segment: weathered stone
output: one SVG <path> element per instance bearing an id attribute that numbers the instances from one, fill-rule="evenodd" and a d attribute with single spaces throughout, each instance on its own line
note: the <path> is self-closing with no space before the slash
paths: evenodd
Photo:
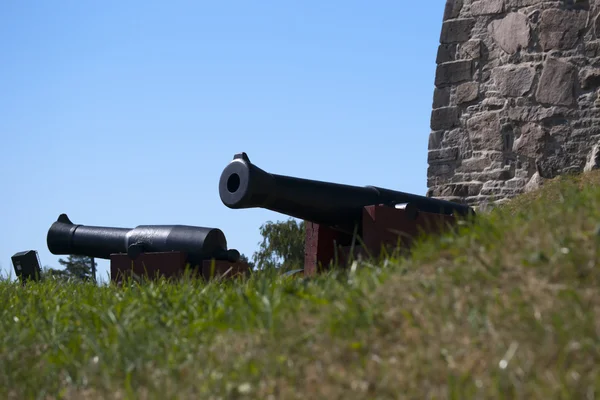
<path id="1" fill-rule="evenodd" d="M 535 77 L 535 71 L 532 67 L 524 66 L 511 65 L 495 68 L 491 73 L 497 89 L 503 96 L 516 97 L 524 96 L 531 88 Z"/>
<path id="2" fill-rule="evenodd" d="M 458 17 L 463 6 L 463 0 L 448 0 L 446 3 L 443 18 L 443 20 L 451 19 L 456 18 Z"/>
<path id="3" fill-rule="evenodd" d="M 479 194 L 483 185 L 482 183 L 478 182 L 470 182 L 467 183 L 454 184 L 451 190 L 451 195 L 454 196 L 462 197 L 475 196 Z"/>
<path id="4" fill-rule="evenodd" d="M 490 185 L 490 182 L 486 182 L 485 186 L 481 190 L 480 194 L 486 196 L 494 196 L 499 194 L 502 192 L 502 188 L 504 185 L 504 181 L 500 181 L 499 180 L 498 185 Z"/>
<path id="5" fill-rule="evenodd" d="M 521 128 L 521 134 L 515 141 L 513 147 L 513 151 L 518 154 L 524 156 L 529 157 L 534 159 L 543 153 L 544 145 L 544 140 L 545 133 L 542 127 L 536 124 L 528 123 Z"/>
<path id="6" fill-rule="evenodd" d="M 581 71 L 579 75 L 579 79 L 581 87 L 585 90 L 595 88 L 600 86 L 600 69 L 596 68 L 592 69 L 585 69 Z"/>
<path id="7" fill-rule="evenodd" d="M 474 1 L 471 6 L 471 14 L 475 16 L 483 15 L 496 14 L 502 13 L 504 10 L 504 0 L 481 0 L 477 1 Z"/>
<path id="8" fill-rule="evenodd" d="M 444 148 L 436 150 L 430 150 L 428 153 L 428 161 L 430 164 L 443 163 L 447 164 L 450 161 L 454 161 L 458 159 L 459 151 L 458 147 L 452 147 L 448 148 Z"/>
<path id="9" fill-rule="evenodd" d="M 434 109 L 442 107 L 445 107 L 449 105 L 450 97 L 450 87 L 447 87 L 443 88 L 434 88 L 433 107 Z"/>
<path id="10" fill-rule="evenodd" d="M 594 107 L 594 103 L 597 97 L 596 93 L 594 92 L 587 92 L 589 93 L 584 93 L 579 96 L 576 101 L 580 108 L 585 109 Z M 581 81 L 581 74 L 580 76 L 580 83 Z"/>
<path id="11" fill-rule="evenodd" d="M 508 189 L 522 189 L 525 185 L 527 182 L 527 180 L 522 178 L 514 178 L 507 181 L 506 180 L 505 187 Z"/>
<path id="12" fill-rule="evenodd" d="M 545 180 L 559 174 L 600 168 L 600 15 L 600 0 L 471 0 L 467 2 L 447 0 L 438 52 L 432 118 L 432 130 L 429 137 L 427 183 L 430 195 L 471 204 L 478 207 L 498 203 L 527 190 L 537 189 Z"/>
<path id="13" fill-rule="evenodd" d="M 551 119 L 566 118 L 568 109 L 564 107 L 553 107 L 531 106 L 518 106 L 508 108 L 508 119 L 515 121 L 525 121 L 540 122 Z"/>
<path id="14" fill-rule="evenodd" d="M 472 196 L 477 196 L 480 192 L 482 188 L 483 184 L 480 182 L 462 182 L 444 186 L 440 186 L 433 188 L 431 192 L 431 196 L 436 197 L 448 198 L 453 197 L 462 198 Z"/>
<path id="15" fill-rule="evenodd" d="M 489 111 L 495 110 L 499 110 L 504 108 L 506 104 L 506 100 L 502 98 L 492 97 L 491 98 L 487 98 L 483 100 L 482 104 L 482 108 Z"/>
<path id="16" fill-rule="evenodd" d="M 455 99 L 456 97 L 456 104 L 460 104 L 472 101 L 478 98 L 479 90 L 479 84 L 476 82 L 468 82 L 460 85 L 456 88 Z"/>
<path id="17" fill-rule="evenodd" d="M 523 190 L 524 193 L 526 193 L 534 191 L 539 189 L 544 183 L 544 179 L 540 176 L 538 172 L 536 172 L 530 179 L 525 186 Z"/>
<path id="18" fill-rule="evenodd" d="M 449 43 L 456 43 L 463 42 L 467 41 L 470 37 L 472 29 L 475 25 L 475 20 L 470 18 L 468 19 L 458 19 L 446 21 L 443 23 L 440 38 L 440 42 L 444 44 Z"/>
<path id="19" fill-rule="evenodd" d="M 510 170 L 506 169 L 494 169 L 496 170 L 491 170 L 483 172 L 478 176 L 480 176 L 480 180 L 484 181 L 499 180 L 505 181 L 512 178 L 513 177 L 511 174 Z"/>
<path id="20" fill-rule="evenodd" d="M 482 171 L 485 169 L 490 167 L 491 160 L 488 158 L 473 158 L 475 157 L 463 160 L 458 168 L 459 171 L 468 172 L 475 172 Z"/>
<path id="21" fill-rule="evenodd" d="M 544 51 L 555 49 L 566 50 L 573 48 L 577 42 L 580 35 L 586 27 L 586 23 L 588 18 L 588 12 L 581 10 L 571 10 L 549 9 L 542 12 L 539 30 L 539 41 L 541 46 Z"/>
<path id="22" fill-rule="evenodd" d="M 547 179 L 552 179 L 561 174 L 561 173 L 565 167 L 565 159 L 559 154 L 553 154 L 546 157 L 540 158 L 537 162 L 538 167 L 538 171 L 541 177 Z"/>
<path id="23" fill-rule="evenodd" d="M 526 7 L 539 4 L 546 0 L 507 0 L 507 5 L 506 3 L 507 8 L 511 8 L 515 7 L 516 8 Z"/>
<path id="24" fill-rule="evenodd" d="M 545 62 L 536 94 L 537 101 L 541 103 L 568 106 L 573 104 L 574 98 L 575 68 L 570 64 L 554 58 L 550 58 Z"/>
<path id="25" fill-rule="evenodd" d="M 599 57 L 600 55 L 600 40 L 595 40 L 597 41 L 586 42 L 585 45 L 585 53 L 586 57 L 590 58 Z"/>
<path id="26" fill-rule="evenodd" d="M 436 177 L 444 179 L 445 178 L 449 178 L 454 175 L 455 171 L 454 163 L 449 164 L 433 164 L 428 166 L 427 173 L 427 177 Z"/>
<path id="27" fill-rule="evenodd" d="M 457 44 L 439 44 L 436 60 L 436 64 L 440 64 L 456 60 L 456 54 Z"/>
<path id="28" fill-rule="evenodd" d="M 557 143 L 561 144 L 563 143 L 570 137 L 572 132 L 572 128 L 568 125 L 557 125 L 559 126 L 555 126 L 551 127 L 549 133 L 551 138 Z"/>
<path id="29" fill-rule="evenodd" d="M 442 141 L 444 136 L 444 132 L 442 131 L 431 131 L 429 135 L 428 148 L 428 150 L 432 150 L 439 149 L 442 147 Z"/>
<path id="30" fill-rule="evenodd" d="M 457 107 L 441 107 L 443 108 L 433 109 L 431 117 L 431 129 L 436 130 L 449 129 L 457 125 L 459 121 L 459 111 Z"/>
<path id="31" fill-rule="evenodd" d="M 461 82 L 471 80 L 473 75 L 472 65 L 472 61 L 455 61 L 453 62 L 444 63 L 438 65 L 436 70 L 435 85 L 438 87 Z"/>
<path id="32" fill-rule="evenodd" d="M 591 151 L 587 158 L 586 163 L 584 167 L 584 172 L 589 172 L 596 169 L 600 168 L 600 144 L 597 144 L 593 146 Z"/>
<path id="33" fill-rule="evenodd" d="M 466 141 L 466 136 L 463 129 L 459 127 L 459 128 L 444 132 L 443 142 L 444 146 L 449 147 L 456 146 L 460 146 L 461 143 Z"/>
<path id="34" fill-rule="evenodd" d="M 497 112 L 485 112 L 470 118 L 467 122 L 467 130 L 470 138 L 471 144 L 474 150 L 495 150 L 502 151 L 503 145 L 499 115 Z"/>
<path id="35" fill-rule="evenodd" d="M 461 45 L 458 51 L 458 59 L 469 59 L 476 60 L 481 57 L 482 49 L 482 41 L 478 39 L 470 40 Z"/>
<path id="36" fill-rule="evenodd" d="M 506 52 L 510 54 L 515 54 L 520 48 L 527 48 L 530 40 L 530 27 L 526 16 L 518 12 L 512 12 L 502 19 L 492 21 L 488 26 L 488 31 L 496 43 Z"/>

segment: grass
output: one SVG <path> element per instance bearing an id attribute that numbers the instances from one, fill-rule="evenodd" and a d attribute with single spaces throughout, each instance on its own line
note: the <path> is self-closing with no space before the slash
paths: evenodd
<path id="1" fill-rule="evenodd" d="M 49 398 L 82 399 L 104 398 L 301 399 L 393 398 L 438 399 L 594 399 L 600 395 L 600 172 L 559 178 L 545 185 L 541 191 L 526 194 L 479 218 L 474 225 L 462 225 L 449 235 L 422 240 L 408 259 L 391 257 L 385 262 L 362 263 L 356 269 L 332 272 L 310 280 L 261 271 L 245 281 L 203 283 L 195 281 L 149 283 L 121 288 L 84 284 L 34 283 L 24 287 L 12 282 L 0 282 L 0 396 L 10 399 Z"/>

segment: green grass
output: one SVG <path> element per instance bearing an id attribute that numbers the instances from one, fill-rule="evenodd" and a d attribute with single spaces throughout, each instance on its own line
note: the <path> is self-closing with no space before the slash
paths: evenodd
<path id="1" fill-rule="evenodd" d="M 0 394 L 2 398 L 138 398 L 267 399 L 430 398 L 591 399 L 600 397 L 600 184 L 600 172 L 561 178 L 547 184 L 542 191 L 524 195 L 448 235 L 422 241 L 409 259 L 391 258 L 385 262 L 360 264 L 355 270 L 335 271 L 314 279 L 286 278 L 267 272 L 254 274 L 249 280 L 230 282 L 156 282 L 122 288 L 47 282 L 22 286 L 9 282 L 0 282 Z"/>

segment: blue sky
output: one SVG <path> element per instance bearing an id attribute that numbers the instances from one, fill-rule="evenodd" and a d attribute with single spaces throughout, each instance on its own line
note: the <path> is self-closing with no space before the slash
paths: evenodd
<path id="1" fill-rule="evenodd" d="M 221 203 L 218 193 L 218 177 L 236 152 L 246 151 L 252 162 L 269 172 L 361 186 L 374 185 L 424 195 L 426 191 L 427 150 L 436 56 L 445 0 L 413 1 L 290 0 L 230 1 L 89 1 L 0 2 L 0 200 L 0 269 L 4 275 L 13 271 L 10 256 L 19 251 L 36 249 L 44 266 L 59 267 L 58 258 L 47 251 L 46 232 L 60 213 L 67 213 L 73 222 L 88 225 L 131 228 L 143 224 L 182 224 L 222 228 L 230 246 L 251 257 L 260 242 L 259 226 L 266 221 L 286 220 L 287 216 L 261 209 L 230 210 Z M 99 260 L 99 279 L 107 279 L 109 261 Z"/>

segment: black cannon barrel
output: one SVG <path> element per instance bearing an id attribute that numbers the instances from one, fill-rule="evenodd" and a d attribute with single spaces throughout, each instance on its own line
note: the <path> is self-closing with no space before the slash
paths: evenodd
<path id="1" fill-rule="evenodd" d="M 474 213 L 473 209 L 467 205 L 371 186 L 360 187 L 285 176 L 268 173 L 251 163 L 246 153 L 238 153 L 222 172 L 219 183 L 219 192 L 221 200 L 228 207 L 234 209 L 260 207 L 308 221 L 335 226 L 346 226 L 360 221 L 363 206 L 382 204 L 393 206 L 404 203 L 409 203 L 421 211 L 434 213 L 466 215 Z"/>
<path id="2" fill-rule="evenodd" d="M 211 259 L 228 260 L 233 262 L 238 260 L 241 254 L 236 250 L 228 250 L 224 233 L 220 229 L 182 225 L 141 225 L 135 228 L 122 228 L 87 226 L 72 223 L 66 214 L 61 214 L 48 230 L 47 239 L 48 248 L 51 253 L 57 255 L 79 255 L 104 259 L 110 259 L 110 254 L 119 253 L 127 253 L 134 258 L 141 252 L 159 252 L 180 251 L 186 253 L 190 264 L 197 265 L 203 260 Z"/>

